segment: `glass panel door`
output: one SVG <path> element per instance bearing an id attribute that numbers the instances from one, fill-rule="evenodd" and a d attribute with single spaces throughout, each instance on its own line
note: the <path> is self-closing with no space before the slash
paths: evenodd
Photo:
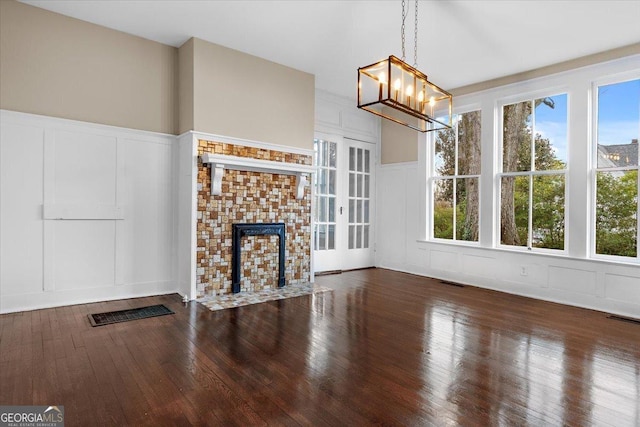
<path id="1" fill-rule="evenodd" d="M 342 176 L 339 172 L 341 163 L 339 151 L 342 147 L 342 138 L 330 135 L 321 135 L 314 138 L 314 164 L 316 168 L 314 179 L 313 222 L 313 234 L 314 252 L 313 267 L 315 272 L 332 271 L 341 270 L 340 241 L 340 236 L 344 234 L 341 224 L 342 212 L 341 196 L 342 192 L 340 183 Z"/>
<path id="2" fill-rule="evenodd" d="M 316 160 L 317 172 L 315 176 L 315 223 L 314 238 L 315 247 L 316 251 L 336 250 L 336 224 L 337 190 L 337 143 L 320 139 L 314 139 L 314 148 L 316 155 Z"/>
<path id="3" fill-rule="evenodd" d="M 347 183 L 345 213 L 346 241 L 344 245 L 343 270 L 374 266 L 373 212 L 375 159 L 375 145 L 345 138 L 345 179 Z"/>
<path id="4" fill-rule="evenodd" d="M 375 159 L 375 145 L 331 135 L 318 135 L 314 142 L 316 172 L 314 178 L 313 221 L 313 241 L 314 247 L 313 258 L 314 272 L 338 271 L 374 266 L 373 229 L 373 206 Z"/>
<path id="5" fill-rule="evenodd" d="M 349 216 L 348 249 L 354 249 L 369 248 L 370 212 L 370 193 L 371 171 L 371 154 L 369 149 L 358 148 L 351 146 L 349 150 Z"/>

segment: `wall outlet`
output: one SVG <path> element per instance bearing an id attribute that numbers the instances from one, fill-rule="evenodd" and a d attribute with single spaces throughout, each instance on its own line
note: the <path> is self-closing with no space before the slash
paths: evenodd
<path id="1" fill-rule="evenodd" d="M 520 275 L 523 276 L 528 276 L 528 268 L 525 266 L 521 266 L 520 269 Z"/>

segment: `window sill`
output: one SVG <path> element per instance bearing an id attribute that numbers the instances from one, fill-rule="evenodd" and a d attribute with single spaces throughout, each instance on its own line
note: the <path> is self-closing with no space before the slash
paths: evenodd
<path id="1" fill-rule="evenodd" d="M 585 262 L 624 267 L 631 267 L 640 268 L 640 259 L 624 259 L 623 257 L 605 256 L 600 256 L 578 257 L 572 256 L 565 251 L 560 251 L 557 253 L 551 253 L 547 251 L 520 249 L 512 249 L 505 247 L 486 247 L 482 246 L 477 242 L 451 241 L 443 239 L 434 239 L 430 240 L 418 239 L 416 241 L 421 249 L 426 245 L 435 245 L 470 248 L 469 249 L 486 251 L 490 252 L 505 253 L 517 255 L 524 255 L 581 262 Z"/>

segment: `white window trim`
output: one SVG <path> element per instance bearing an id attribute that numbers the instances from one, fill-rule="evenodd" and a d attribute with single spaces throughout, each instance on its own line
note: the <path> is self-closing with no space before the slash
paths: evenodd
<path id="1" fill-rule="evenodd" d="M 568 184 L 571 153 L 569 142 L 571 138 L 570 134 L 569 111 L 571 100 L 568 87 L 564 86 L 515 95 L 498 100 L 496 107 L 496 118 L 498 122 L 498 131 L 495 150 L 496 154 L 496 163 L 495 168 L 499 171 L 495 175 L 495 191 L 497 195 L 494 214 L 495 220 L 494 236 L 497 249 L 536 253 L 553 254 L 564 256 L 568 255 L 568 246 L 569 242 L 568 235 L 567 219 L 570 215 L 569 188 Z M 511 176 L 527 176 L 532 178 L 545 175 L 563 175 L 565 183 L 564 232 L 564 242 L 562 250 L 558 249 L 539 248 L 531 246 L 502 245 L 500 232 L 501 228 L 501 178 Z M 534 170 L 535 156 L 531 157 L 530 171 L 503 172 L 503 151 L 504 107 L 510 105 L 522 102 L 532 102 L 537 99 L 565 95 L 567 99 L 567 168 L 558 170 Z M 527 243 L 532 242 L 533 220 L 532 192 L 530 188 L 529 197 L 528 228 Z M 532 119 L 532 123 L 535 123 L 535 108 Z M 535 138 L 535 126 L 531 135 Z"/>
<path id="2" fill-rule="evenodd" d="M 599 168 L 597 163 L 598 123 L 598 87 L 625 82 L 633 80 L 640 80 L 640 70 L 633 71 L 617 73 L 604 77 L 593 80 L 591 85 L 590 108 L 590 121 L 592 131 L 590 137 L 589 163 L 590 167 L 589 174 L 589 181 L 591 189 L 590 193 L 589 226 L 589 258 L 595 260 L 629 264 L 640 264 L 640 164 L 635 167 Z M 634 170 L 638 171 L 638 199 L 636 217 L 637 221 L 636 240 L 636 257 L 631 257 L 615 255 L 601 254 L 596 254 L 596 225 L 597 189 L 596 185 L 597 173 L 600 171 L 624 171 L 626 170 Z"/>
<path id="3" fill-rule="evenodd" d="M 429 162 L 427 186 L 427 190 L 428 206 L 431 207 L 428 216 L 429 220 L 427 226 L 427 239 L 434 242 L 448 244 L 459 244 L 469 246 L 480 246 L 481 235 L 482 213 L 480 202 L 482 199 L 482 140 L 481 143 L 481 173 L 472 175 L 436 175 L 435 160 L 435 143 L 437 132 L 430 132 L 430 136 L 428 143 L 430 148 L 429 153 Z M 462 179 L 465 178 L 478 178 L 478 198 L 479 202 L 478 211 L 478 241 L 469 241 L 456 239 L 455 233 L 456 213 L 454 208 L 454 234 L 452 239 L 438 238 L 434 236 L 434 209 L 435 205 L 434 188 L 434 181 L 441 179 Z M 479 111 L 482 118 L 482 111 L 481 104 L 477 103 L 472 103 L 454 109 L 453 115 L 460 115 L 472 112 Z M 455 155 L 457 159 L 458 152 L 457 134 L 456 141 Z M 455 200 L 455 191 L 454 193 L 454 202 Z"/>
<path id="4" fill-rule="evenodd" d="M 626 257 L 615 259 L 593 256 L 594 240 L 594 170 L 592 166 L 593 116 L 593 83 L 603 84 L 640 77 L 640 53 L 617 59 L 518 82 L 462 95 L 454 95 L 454 112 L 480 109 L 482 113 L 482 165 L 479 239 L 481 249 L 522 254 L 530 251 L 498 246 L 500 216 L 495 214 L 499 211 L 498 175 L 501 171 L 498 149 L 501 145 L 501 106 L 528 98 L 533 98 L 552 93 L 568 93 L 568 127 L 567 131 L 569 156 L 568 161 L 570 165 L 566 171 L 565 252 L 553 250 L 549 254 L 538 247 L 534 255 L 541 255 L 559 259 L 569 259 L 635 267 L 640 265 L 640 261 Z M 433 137 L 430 133 L 418 135 L 418 177 L 423 184 L 420 192 L 417 242 L 465 246 L 465 242 L 448 240 L 434 240 L 431 235 L 432 188 L 430 183 L 433 159 L 432 149 Z M 471 104 L 474 108 L 465 108 Z"/>

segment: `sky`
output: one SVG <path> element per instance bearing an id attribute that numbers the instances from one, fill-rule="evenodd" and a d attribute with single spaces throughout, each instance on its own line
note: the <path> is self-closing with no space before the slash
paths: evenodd
<path id="1" fill-rule="evenodd" d="M 567 94 L 562 94 L 549 97 L 554 100 L 554 109 L 541 102 L 535 110 L 535 132 L 550 140 L 551 145 L 558 159 L 567 163 L 567 135 L 568 121 L 567 98 Z"/>
<path id="2" fill-rule="evenodd" d="M 598 87 L 598 106 L 597 110 L 598 118 L 598 143 L 604 145 L 630 144 L 632 139 L 640 138 L 640 79 Z M 535 131 L 549 139 L 559 159 L 567 161 L 567 95 L 560 95 L 551 97 L 555 103 L 554 110 L 541 103 L 536 109 L 536 116 Z"/>
<path id="3" fill-rule="evenodd" d="M 598 89 L 598 143 L 605 145 L 630 144 L 632 139 L 640 138 L 640 79 L 630 81 L 601 86 Z M 541 102 L 535 110 L 535 132 L 550 140 L 553 149 L 558 159 L 567 162 L 567 148 L 568 112 L 567 107 L 568 97 L 565 93 L 549 97 L 554 100 L 554 109 Z M 442 164 L 442 159 L 436 155 L 436 168 Z"/>
<path id="4" fill-rule="evenodd" d="M 620 144 L 628 144 L 633 139 L 639 138 L 640 128 L 640 79 L 610 85 L 600 86 L 598 92 L 598 142 L 605 145 Z"/>

